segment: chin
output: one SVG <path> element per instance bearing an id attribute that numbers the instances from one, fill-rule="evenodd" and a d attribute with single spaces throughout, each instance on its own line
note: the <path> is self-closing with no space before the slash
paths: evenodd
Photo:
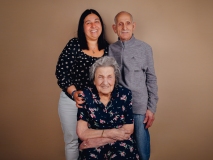
<path id="1" fill-rule="evenodd" d="M 112 93 L 108 91 L 109 92 L 100 92 L 100 94 L 105 95 L 110 95 Z"/>

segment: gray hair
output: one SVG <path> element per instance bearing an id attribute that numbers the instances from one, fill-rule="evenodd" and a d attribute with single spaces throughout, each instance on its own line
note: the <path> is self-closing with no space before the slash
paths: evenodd
<path id="1" fill-rule="evenodd" d="M 133 17 L 129 12 L 125 11 L 122 11 L 118 13 L 114 18 L 114 21 L 116 25 L 117 23 L 117 18 L 119 15 L 124 13 L 129 15 L 131 19 L 132 23 L 133 21 Z"/>
<path id="2" fill-rule="evenodd" d="M 105 56 L 103 57 L 102 57 L 95 62 L 91 67 L 89 71 L 90 73 L 90 80 L 93 82 L 95 78 L 95 73 L 97 69 L 97 68 L 102 67 L 112 67 L 114 69 L 115 77 L 115 86 L 117 85 L 119 80 L 120 74 L 120 69 L 116 61 L 113 57 Z"/>

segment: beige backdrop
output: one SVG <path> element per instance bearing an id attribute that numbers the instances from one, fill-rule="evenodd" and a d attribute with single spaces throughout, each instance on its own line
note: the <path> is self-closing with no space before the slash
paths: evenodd
<path id="1" fill-rule="evenodd" d="M 54 73 L 58 57 L 68 40 L 76 35 L 77 26 L 80 15 L 86 8 L 95 8 L 101 15 L 105 23 L 108 41 L 112 44 L 117 38 L 111 28 L 115 14 L 123 9 L 132 13 L 137 24 L 135 34 L 136 38 L 146 41 L 153 47 L 156 72 L 158 78 L 159 92 L 159 100 L 155 123 L 151 128 L 151 160 L 198 160 L 203 159 L 208 160 L 213 159 L 213 115 L 213 19 L 213 0 L 207 0 L 109 0 L 65 0 L 61 1 L 53 0 L 1 0 L 0 11 L 1 20 L 0 25 L 0 86 L 1 90 L 0 95 L 1 106 L 0 111 L 0 160 L 64 160 L 64 148 L 63 137 L 57 111 L 57 105 L 60 91 Z"/>

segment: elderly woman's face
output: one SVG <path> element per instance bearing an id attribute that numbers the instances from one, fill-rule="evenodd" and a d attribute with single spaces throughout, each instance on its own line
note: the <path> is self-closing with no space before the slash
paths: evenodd
<path id="1" fill-rule="evenodd" d="M 96 87 L 98 91 L 100 96 L 102 95 L 106 95 L 111 94 L 112 90 L 113 91 L 115 83 L 115 77 L 114 68 L 112 67 L 98 67 L 96 70 L 95 75 L 94 84 Z"/>

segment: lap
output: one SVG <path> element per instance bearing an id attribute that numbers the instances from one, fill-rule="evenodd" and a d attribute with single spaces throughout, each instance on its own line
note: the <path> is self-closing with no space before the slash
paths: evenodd
<path id="1" fill-rule="evenodd" d="M 84 159 L 88 160 L 99 159 L 103 159 L 120 160 L 126 158 L 124 159 L 134 160 L 139 159 L 138 156 L 137 148 L 133 139 L 129 139 L 131 140 L 119 141 L 115 141 L 117 142 L 109 144 L 96 148 L 91 148 L 80 151 L 80 155 L 81 155 L 79 160 Z"/>

